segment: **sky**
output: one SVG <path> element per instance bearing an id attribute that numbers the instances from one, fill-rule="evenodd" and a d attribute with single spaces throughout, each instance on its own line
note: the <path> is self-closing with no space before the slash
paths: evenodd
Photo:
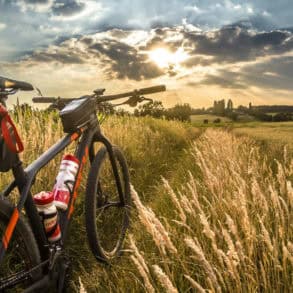
<path id="1" fill-rule="evenodd" d="M 108 94 L 141 87 L 162 84 L 167 85 L 167 92 L 155 95 L 155 100 L 161 100 L 166 107 L 179 103 L 190 103 L 194 108 L 211 106 L 214 100 L 231 98 L 235 105 L 262 104 L 293 104 L 293 0 L 255 0 L 247 1 L 225 0 L 159 0 L 102 0 L 98 1 L 68 0 L 0 0 L 0 76 L 29 81 L 35 86 L 41 89 L 44 95 L 68 97 L 77 97 L 91 92 L 96 88 L 105 87 Z M 32 94 L 19 93 L 20 100 L 30 102 Z M 9 104 L 15 103 L 16 97 L 12 97 Z"/>

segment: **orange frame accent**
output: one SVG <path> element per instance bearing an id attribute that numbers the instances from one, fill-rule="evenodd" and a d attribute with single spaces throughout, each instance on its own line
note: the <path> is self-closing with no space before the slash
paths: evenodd
<path id="1" fill-rule="evenodd" d="M 88 155 L 89 151 L 87 146 L 85 149 L 85 153 L 83 157 L 82 158 L 80 168 L 78 173 L 76 182 L 73 194 L 73 196 L 69 210 L 67 218 L 70 219 L 74 210 L 74 206 L 76 199 L 78 195 L 77 191 L 80 185 L 82 177 L 82 174 L 83 168 L 87 160 Z"/>
<path id="2" fill-rule="evenodd" d="M 15 208 L 11 217 L 8 225 L 4 234 L 2 241 L 3 245 L 5 249 L 6 250 L 11 239 L 11 237 L 16 225 L 19 218 L 19 212 L 17 208 Z"/>

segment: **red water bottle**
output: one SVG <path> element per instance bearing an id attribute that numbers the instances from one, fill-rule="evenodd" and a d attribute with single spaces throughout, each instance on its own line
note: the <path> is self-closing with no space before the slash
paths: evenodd
<path id="1" fill-rule="evenodd" d="M 39 215 L 41 216 L 46 235 L 49 242 L 53 243 L 61 239 L 61 232 L 58 220 L 58 214 L 57 209 L 54 203 L 54 197 L 52 192 L 47 192 L 43 191 L 33 196 Z"/>
<path id="2" fill-rule="evenodd" d="M 62 159 L 58 175 L 57 176 L 53 190 L 54 200 L 56 207 L 66 211 L 70 198 L 70 194 L 72 194 L 75 180 L 79 167 L 79 161 L 74 155 L 67 154 Z"/>

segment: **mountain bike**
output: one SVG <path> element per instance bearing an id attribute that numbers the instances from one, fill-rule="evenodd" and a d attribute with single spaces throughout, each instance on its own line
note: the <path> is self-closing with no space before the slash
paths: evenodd
<path id="1" fill-rule="evenodd" d="M 78 196 L 78 189 L 86 163 L 89 159 L 90 165 L 88 173 L 85 195 L 85 217 L 86 229 L 89 247 L 98 261 L 108 263 L 121 253 L 124 238 L 129 225 L 130 210 L 131 204 L 129 175 L 126 161 L 120 149 L 112 144 L 101 131 L 100 121 L 97 117 L 97 109 L 104 103 L 124 98 L 128 98 L 124 102 L 114 105 L 127 105 L 134 106 L 148 99 L 144 95 L 156 93 L 165 90 L 165 86 L 156 86 L 115 95 L 104 95 L 104 89 L 95 90 L 93 94 L 74 99 L 66 99 L 51 97 L 37 97 L 32 99 L 34 103 L 49 103 L 60 110 L 59 114 L 66 134 L 38 158 L 24 169 L 21 161 L 17 152 L 9 155 L 8 166 L 1 171 L 12 170 L 14 179 L 0 195 L 0 235 L 2 239 L 0 250 L 0 292 L 17 292 L 23 290 L 27 292 L 38 292 L 43 288 L 49 288 L 54 291 L 63 292 L 67 272 L 70 265 L 68 258 L 64 252 L 65 241 L 68 237 L 70 223 L 72 219 L 75 203 Z M 70 194 L 70 199 L 67 210 L 58 210 L 58 217 L 62 236 L 60 240 L 55 243 L 50 243 L 46 237 L 45 230 L 32 196 L 31 189 L 39 172 L 43 168 L 69 145 L 75 142 L 76 146 L 74 154 L 80 161 L 78 172 Z M 19 90 L 34 90 L 30 84 L 0 77 L 0 104 L 4 105 L 9 95 L 15 94 Z M 15 187 L 19 192 L 18 204 L 14 205 L 8 199 Z M 95 143 L 99 143 L 103 146 L 95 152 Z M 2 166 L 0 157 L 0 171 Z"/>

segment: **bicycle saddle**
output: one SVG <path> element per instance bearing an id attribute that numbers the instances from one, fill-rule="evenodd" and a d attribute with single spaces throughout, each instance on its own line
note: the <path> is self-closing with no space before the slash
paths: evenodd
<path id="1" fill-rule="evenodd" d="M 33 86 L 30 84 L 25 82 L 19 81 L 14 80 L 3 77 L 0 76 L 0 89 L 4 89 L 2 90 L 8 89 L 21 90 L 26 91 L 30 91 L 34 90 Z"/>

